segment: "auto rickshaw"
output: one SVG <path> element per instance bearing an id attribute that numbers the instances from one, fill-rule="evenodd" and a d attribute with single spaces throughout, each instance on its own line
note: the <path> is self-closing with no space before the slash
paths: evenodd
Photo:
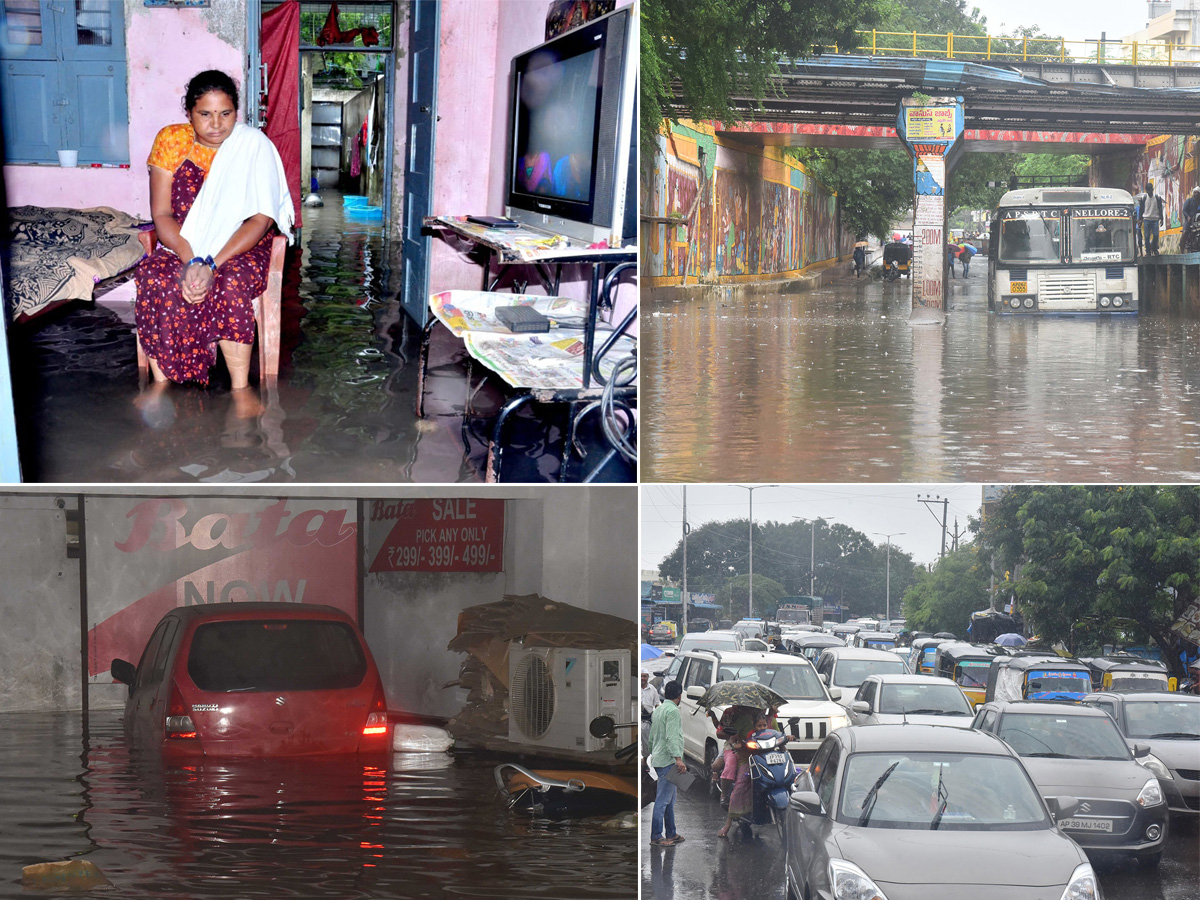
<path id="1" fill-rule="evenodd" d="M 985 702 L 996 700 L 1036 700 L 1077 702 L 1093 689 L 1089 669 L 1078 661 L 1048 653 L 1035 653 L 1023 654 L 1019 651 L 1014 656 L 997 656 L 988 670 Z"/>
<path id="2" fill-rule="evenodd" d="M 1166 691 L 1175 689 L 1165 663 L 1124 653 L 1079 660 L 1090 669 L 1093 689 L 1100 691 Z"/>
<path id="3" fill-rule="evenodd" d="M 931 675 L 935 673 L 935 656 L 937 647 L 942 643 L 946 643 L 948 639 L 932 637 L 913 639 L 908 660 L 910 670 L 915 674 L 926 674 Z"/>
<path id="4" fill-rule="evenodd" d="M 909 244 L 897 241 L 891 241 L 884 246 L 883 255 L 884 277 L 890 281 L 897 279 L 902 275 L 908 276 L 910 272 L 912 249 Z"/>
<path id="5" fill-rule="evenodd" d="M 984 702 L 988 673 L 994 659 L 1008 654 L 1001 648 L 974 645 L 966 642 L 946 642 L 937 646 L 935 652 L 935 674 L 952 680 L 960 686 L 971 705 L 975 707 Z"/>

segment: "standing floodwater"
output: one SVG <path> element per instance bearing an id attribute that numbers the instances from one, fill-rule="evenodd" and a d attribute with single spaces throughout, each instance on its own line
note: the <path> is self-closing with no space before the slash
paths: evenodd
<path id="1" fill-rule="evenodd" d="M 789 481 L 1180 481 L 1200 478 L 1200 322 L 1158 316 L 1020 319 L 990 315 L 986 308 L 986 261 L 981 258 L 968 279 L 952 279 L 945 326 L 909 326 L 909 284 L 843 277 L 815 292 L 736 301 L 723 289 L 699 289 L 689 302 L 643 305 L 643 389 L 650 411 L 643 427 L 642 476 L 649 481 L 719 481 L 734 478 Z"/>
<path id="2" fill-rule="evenodd" d="M 79 713 L 29 713 L 0 715 L 0 897 L 27 898 L 38 894 L 22 886 L 22 866 L 77 857 L 96 864 L 115 888 L 72 896 L 139 898 L 187 897 L 191 900 L 264 897 L 391 898 L 628 898 L 636 895 L 637 831 L 597 818 L 554 822 L 507 810 L 492 778 L 494 758 L 452 757 L 446 754 L 397 754 L 379 765 L 356 760 L 262 760 L 209 762 L 167 769 L 157 760 L 129 752 L 115 711 L 93 714 L 86 740 Z"/>

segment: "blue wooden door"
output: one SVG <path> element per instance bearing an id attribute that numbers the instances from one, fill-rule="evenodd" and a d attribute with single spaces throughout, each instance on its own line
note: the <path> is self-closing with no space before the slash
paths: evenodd
<path id="1" fill-rule="evenodd" d="M 430 238 L 422 233 L 422 218 L 432 214 L 431 207 L 436 115 L 439 23 L 436 0 L 415 0 L 410 9 L 410 81 L 407 128 L 403 223 L 403 307 L 410 317 L 423 327 L 428 316 Z"/>

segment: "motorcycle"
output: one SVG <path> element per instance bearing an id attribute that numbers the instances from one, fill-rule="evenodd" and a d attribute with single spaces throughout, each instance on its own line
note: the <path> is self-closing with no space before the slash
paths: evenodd
<path id="1" fill-rule="evenodd" d="M 1200 216 L 1196 216 L 1184 228 L 1181 245 L 1181 252 L 1188 253 L 1200 251 Z"/>
<path id="2" fill-rule="evenodd" d="M 795 764 L 786 748 L 787 737 L 777 730 L 766 728 L 750 734 L 744 744 L 750 752 L 749 762 L 752 784 L 752 807 L 749 815 L 736 818 L 736 823 L 740 828 L 743 838 L 754 837 L 754 827 L 773 825 L 782 840 L 791 787 L 797 776 Z"/>

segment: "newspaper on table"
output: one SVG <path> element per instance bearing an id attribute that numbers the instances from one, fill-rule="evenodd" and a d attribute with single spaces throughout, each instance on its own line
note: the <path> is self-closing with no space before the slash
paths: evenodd
<path id="1" fill-rule="evenodd" d="M 436 318 L 457 337 L 462 338 L 469 332 L 493 332 L 510 336 L 510 331 L 495 315 L 496 307 L 519 305 L 528 306 L 552 320 L 567 321 L 582 325 L 587 313 L 587 299 L 479 291 L 451 290 L 430 295 L 430 308 Z"/>
<path id="2" fill-rule="evenodd" d="M 547 333 L 516 335 L 473 331 L 465 334 L 464 341 L 470 355 L 497 374 L 512 387 L 521 388 L 557 390 L 583 388 L 584 342 L 582 330 L 553 329 Z M 634 352 L 636 341 L 623 335 L 601 361 L 600 371 L 608 381 L 616 362 Z M 596 337 L 597 347 L 607 339 L 609 333 L 598 331 Z"/>

